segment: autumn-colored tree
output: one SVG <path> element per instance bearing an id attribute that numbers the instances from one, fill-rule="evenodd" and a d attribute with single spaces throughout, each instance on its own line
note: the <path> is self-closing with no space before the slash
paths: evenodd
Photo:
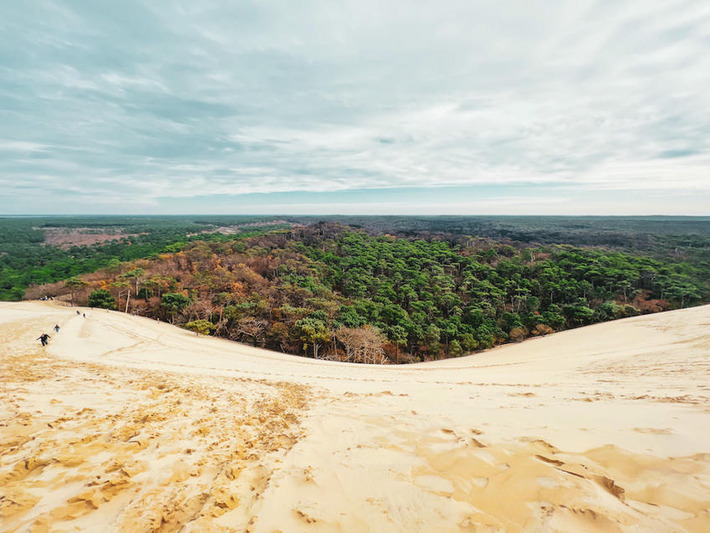
<path id="1" fill-rule="evenodd" d="M 258 346 L 263 340 L 265 330 L 268 324 L 266 320 L 254 318 L 255 317 L 247 317 L 238 321 L 236 331 L 240 337 L 247 337 L 253 344 L 253 346 Z"/>
<path id="2" fill-rule="evenodd" d="M 210 300 L 198 297 L 198 298 L 190 303 L 184 310 L 186 316 L 188 321 L 204 319 L 205 320 L 210 319 L 215 310 L 215 307 Z"/>
<path id="3" fill-rule="evenodd" d="M 129 312 L 128 311 L 130 300 L 130 294 L 131 288 L 130 284 L 126 281 L 119 278 L 110 285 L 116 291 L 117 297 L 117 301 L 118 305 L 121 305 L 121 299 L 125 297 L 125 312 Z"/>
<path id="4" fill-rule="evenodd" d="M 268 344 L 275 349 L 279 349 L 283 352 L 288 352 L 293 350 L 290 347 L 289 329 L 287 325 L 282 322 L 272 322 L 266 333 L 266 339 Z"/>
<path id="5" fill-rule="evenodd" d="M 342 326 L 336 331 L 336 338 L 343 344 L 345 351 L 345 360 L 350 362 L 382 364 L 386 361 L 383 346 L 387 340 L 385 336 L 376 328 L 367 325 L 363 327 L 353 328 Z"/>

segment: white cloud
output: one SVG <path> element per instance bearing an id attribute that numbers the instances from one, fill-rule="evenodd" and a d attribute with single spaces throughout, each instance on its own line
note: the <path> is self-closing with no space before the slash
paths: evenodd
<path id="1" fill-rule="evenodd" d="M 56 189 L 90 204 L 92 197 L 109 197 L 129 207 L 137 196 L 160 207 L 161 197 L 188 198 L 201 195 L 308 190 L 325 191 L 372 188 L 529 184 L 576 187 L 586 190 L 661 190 L 677 194 L 710 193 L 710 56 L 706 53 L 710 12 L 708 2 L 688 0 L 583 1 L 552 4 L 546 0 L 506 3 L 491 0 L 397 1 L 382 3 L 374 0 L 231 2 L 217 0 L 191 3 L 125 1 L 104 8 L 89 0 L 67 4 L 49 0 L 41 6 L 19 3 L 5 9 L 0 61 L 0 175 L 8 185 L 13 207 L 26 191 L 28 208 L 47 187 L 36 176 L 53 176 Z"/>
<path id="2" fill-rule="evenodd" d="M 8 152 L 21 154 L 25 153 L 42 152 L 47 148 L 43 145 L 38 143 L 23 141 L 16 141 L 0 140 L 0 152 Z"/>

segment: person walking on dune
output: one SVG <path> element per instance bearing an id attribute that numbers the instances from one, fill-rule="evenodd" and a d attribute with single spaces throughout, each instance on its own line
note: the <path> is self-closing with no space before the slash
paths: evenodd
<path id="1" fill-rule="evenodd" d="M 48 334 L 44 333 L 40 335 L 37 340 L 40 340 L 43 347 L 44 347 L 48 344 L 48 340 L 50 337 Z"/>
<path id="2" fill-rule="evenodd" d="M 58 333 L 60 329 L 60 327 L 57 323 L 54 327 L 55 333 Z"/>

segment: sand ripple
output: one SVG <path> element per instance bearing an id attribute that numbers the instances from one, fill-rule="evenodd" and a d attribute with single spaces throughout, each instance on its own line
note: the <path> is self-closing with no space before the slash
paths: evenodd
<path id="1" fill-rule="evenodd" d="M 17 354 L 4 348 L 0 368 L 0 405 L 4 405 L 0 422 L 0 523 L 3 531 L 24 530 L 38 531 L 107 528 L 117 531 L 174 531 L 188 524 L 195 530 L 219 529 L 219 518 L 239 507 L 241 522 L 249 520 L 249 512 L 266 485 L 255 478 L 267 479 L 274 460 L 285 453 L 303 435 L 299 420 L 306 407 L 307 388 L 299 385 L 229 379 L 189 377 L 88 364 L 78 364 L 45 356 L 39 348 Z M 29 325 L 3 329 L 3 338 L 20 337 L 30 333 Z"/>

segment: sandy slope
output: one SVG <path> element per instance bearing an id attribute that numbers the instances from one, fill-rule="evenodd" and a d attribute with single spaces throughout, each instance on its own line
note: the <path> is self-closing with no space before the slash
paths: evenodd
<path id="1" fill-rule="evenodd" d="M 246 531 L 710 531 L 710 306 L 586 327 L 464 358 L 404 367 L 369 367 L 303 359 L 195 335 L 152 320 L 112 312 L 87 310 L 86 320 L 70 309 L 40 303 L 0 304 L 0 530 Z M 63 327 L 44 351 L 34 339 L 56 323 Z"/>

